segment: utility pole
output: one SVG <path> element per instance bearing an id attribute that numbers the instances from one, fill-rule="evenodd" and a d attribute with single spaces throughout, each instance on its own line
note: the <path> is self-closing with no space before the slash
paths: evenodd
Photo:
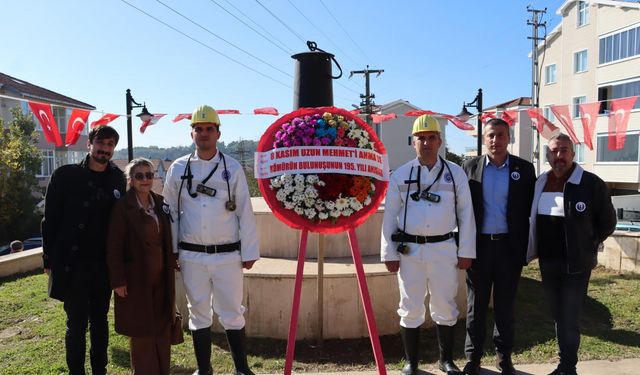
<path id="1" fill-rule="evenodd" d="M 546 22 L 540 22 L 541 16 L 546 13 L 547 7 L 542 10 L 537 10 L 527 5 L 527 11 L 531 13 L 531 19 L 527 20 L 527 25 L 532 26 L 532 36 L 526 37 L 532 41 L 532 87 L 531 104 L 532 108 L 539 108 L 540 71 L 538 64 L 538 42 L 545 39 L 538 37 L 538 27 L 546 27 Z M 540 132 L 536 131 L 537 150 L 538 150 L 536 158 L 536 172 L 540 174 L 540 162 L 542 150 L 541 147 Z"/>
<path id="2" fill-rule="evenodd" d="M 232 152 L 237 156 L 239 162 L 244 170 L 247 170 L 247 165 L 246 165 L 249 161 L 246 157 L 246 156 L 249 152 L 249 151 L 245 149 L 245 143 L 243 139 L 239 137 L 238 144 L 236 148 L 236 150 Z"/>
<path id="3" fill-rule="evenodd" d="M 350 78 L 355 74 L 360 74 L 364 75 L 365 79 L 365 94 L 360 94 L 361 101 L 360 105 L 363 111 L 362 112 L 366 115 L 365 120 L 370 126 L 373 126 L 371 114 L 374 112 L 373 109 L 375 105 L 373 101 L 375 95 L 370 92 L 370 74 L 375 73 L 377 77 L 381 75 L 385 70 L 370 70 L 368 64 L 365 70 L 351 71 L 349 78 Z M 380 136 L 379 125 L 380 124 L 376 124 L 374 129 L 377 135 Z"/>

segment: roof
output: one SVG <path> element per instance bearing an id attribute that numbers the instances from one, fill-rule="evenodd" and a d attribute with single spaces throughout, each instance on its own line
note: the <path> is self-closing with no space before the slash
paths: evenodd
<path id="1" fill-rule="evenodd" d="M 0 88 L 6 95 L 18 98 L 27 99 L 37 101 L 42 101 L 47 103 L 67 107 L 93 110 L 97 109 L 94 106 L 55 92 L 17 78 L 15 78 L 0 72 Z"/>
<path id="2" fill-rule="evenodd" d="M 507 101 L 503 103 L 497 104 L 489 107 L 483 108 L 483 111 L 487 111 L 497 109 L 508 109 L 516 107 L 531 107 L 531 97 L 519 97 L 514 99 Z"/>
<path id="3" fill-rule="evenodd" d="M 610 6 L 625 8 L 631 8 L 640 9 L 640 3 L 637 2 L 637 0 L 591 0 L 588 2 L 592 5 L 594 4 Z M 560 6 L 556 12 L 557 15 L 564 16 L 570 5 L 579 0 L 567 0 Z"/>
<path id="4" fill-rule="evenodd" d="M 379 106 L 380 108 L 380 112 L 383 113 L 396 113 L 397 111 L 397 107 L 401 106 L 405 106 L 413 109 L 414 110 L 418 110 L 422 109 L 412 104 L 408 101 L 402 99 L 398 99 L 387 103 L 383 104 Z"/>

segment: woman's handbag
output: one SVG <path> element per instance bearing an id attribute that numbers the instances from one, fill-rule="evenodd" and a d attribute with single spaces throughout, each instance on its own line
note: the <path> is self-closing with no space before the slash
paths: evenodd
<path id="1" fill-rule="evenodd" d="M 180 344 L 184 342 L 183 329 L 182 325 L 183 323 L 182 315 L 176 310 L 173 321 L 171 325 L 171 345 L 176 345 Z"/>

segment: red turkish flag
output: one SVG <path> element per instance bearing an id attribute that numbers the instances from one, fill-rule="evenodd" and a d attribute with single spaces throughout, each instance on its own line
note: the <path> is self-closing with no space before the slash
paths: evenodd
<path id="1" fill-rule="evenodd" d="M 480 115 L 480 119 L 483 124 L 485 124 L 491 119 L 495 119 L 497 118 L 495 114 L 492 112 L 484 112 Z"/>
<path id="2" fill-rule="evenodd" d="M 463 130 L 472 130 L 476 128 L 474 126 L 464 122 L 458 118 L 458 117 L 446 114 L 441 114 L 442 117 L 448 120 L 454 125 L 460 129 Z"/>
<path id="3" fill-rule="evenodd" d="M 147 121 L 143 121 L 140 128 L 140 132 L 143 134 L 148 126 L 156 124 L 160 119 L 166 115 L 167 114 L 153 114 L 151 118 Z"/>
<path id="4" fill-rule="evenodd" d="M 405 113 L 405 116 L 417 117 L 426 114 L 431 115 L 435 115 L 436 113 L 432 111 L 428 110 L 413 110 L 415 111 L 410 111 Z"/>
<path id="5" fill-rule="evenodd" d="M 240 111 L 235 109 L 230 109 L 226 110 L 216 110 L 217 114 L 240 114 Z"/>
<path id="6" fill-rule="evenodd" d="M 565 128 L 569 136 L 574 144 L 578 144 L 580 143 L 575 132 L 568 105 L 554 105 L 550 107 L 552 111 L 556 117 Z"/>
<path id="7" fill-rule="evenodd" d="M 370 115 L 372 116 L 373 123 L 379 123 L 391 120 L 397 118 L 397 115 L 394 113 L 391 113 L 387 114 L 374 114 Z"/>
<path id="8" fill-rule="evenodd" d="M 630 112 L 634 106 L 638 96 L 624 98 L 612 100 L 609 115 L 609 122 L 608 149 L 617 150 L 624 148 L 626 137 L 626 133 Z"/>
<path id="9" fill-rule="evenodd" d="M 79 109 L 73 109 L 68 121 L 67 127 L 67 131 L 65 139 L 65 145 L 73 145 L 76 143 L 84 129 L 91 111 Z"/>
<path id="10" fill-rule="evenodd" d="M 64 146 L 63 144 L 61 136 L 50 106 L 49 104 L 40 103 L 29 101 L 28 104 L 34 115 L 37 119 L 43 129 L 43 133 L 47 142 L 54 143 L 58 147 Z"/>
<path id="11" fill-rule="evenodd" d="M 518 111 L 516 110 L 504 110 L 501 115 L 502 120 L 503 120 L 508 123 L 510 127 L 515 125 L 517 121 L 517 117 Z"/>
<path id="12" fill-rule="evenodd" d="M 191 116 L 193 116 L 189 113 L 182 113 L 184 114 L 179 114 L 171 121 L 174 123 L 175 123 L 184 119 L 191 119 Z"/>
<path id="13" fill-rule="evenodd" d="M 253 113 L 256 114 L 264 114 L 277 116 L 279 114 L 277 109 L 273 107 L 266 107 L 262 108 L 257 108 L 253 110 Z"/>
<path id="14" fill-rule="evenodd" d="M 527 108 L 526 111 L 530 117 L 531 121 L 536 128 L 539 134 L 547 140 L 556 134 L 559 133 L 559 129 L 544 117 L 540 108 Z"/>
<path id="15" fill-rule="evenodd" d="M 108 124 L 117 118 L 121 116 L 120 115 L 114 114 L 106 114 L 102 116 L 102 117 L 95 121 L 91 122 L 91 123 L 90 127 L 93 128 L 97 126 L 103 125 L 107 125 Z"/>
<path id="16" fill-rule="evenodd" d="M 583 133 L 584 142 L 590 150 L 593 150 L 593 137 L 596 125 L 598 114 L 600 107 L 600 102 L 595 102 L 591 103 L 579 104 L 579 112 L 581 117 L 581 121 L 583 126 Z"/>

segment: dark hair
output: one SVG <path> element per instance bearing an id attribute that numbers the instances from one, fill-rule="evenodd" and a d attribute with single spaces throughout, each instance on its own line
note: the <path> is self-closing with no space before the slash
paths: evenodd
<path id="1" fill-rule="evenodd" d="M 90 130 L 88 135 L 90 144 L 91 142 L 92 144 L 94 140 L 114 138 L 116 145 L 119 140 L 119 135 L 117 131 L 113 128 L 109 126 L 103 125 L 95 127 Z"/>
<path id="2" fill-rule="evenodd" d="M 509 131 L 509 126 L 507 122 L 501 119 L 495 118 L 496 119 L 491 119 L 485 124 L 485 128 L 487 126 L 504 126 L 506 129 L 508 133 Z"/>
<path id="3" fill-rule="evenodd" d="M 574 151 L 574 144 L 570 137 L 567 135 L 563 133 L 558 133 L 550 138 L 547 144 L 548 144 L 552 141 L 556 140 L 557 141 L 561 141 L 568 142 L 572 151 Z"/>

